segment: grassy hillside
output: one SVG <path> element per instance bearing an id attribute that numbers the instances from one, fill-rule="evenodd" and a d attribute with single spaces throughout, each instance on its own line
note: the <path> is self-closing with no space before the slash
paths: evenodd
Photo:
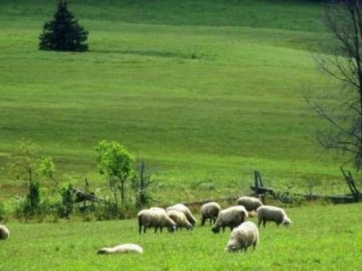
<path id="1" fill-rule="evenodd" d="M 118 141 L 137 157 L 145 160 L 151 168 L 157 171 L 158 186 L 153 188 L 160 198 L 170 195 L 176 200 L 188 200 L 239 193 L 241 188 L 247 190 L 252 178 L 253 170 L 259 169 L 265 177 L 266 184 L 281 187 L 288 181 L 288 187 L 304 192 L 307 188 L 306 182 L 312 183 L 316 192 L 344 192 L 345 187 L 341 180 L 338 161 L 331 155 L 322 153 L 313 139 L 315 127 L 323 127 L 323 122 L 309 110 L 303 99 L 303 91 L 325 92 L 336 88 L 337 84 L 317 71 L 310 52 L 319 52 L 327 42 L 326 35 L 318 22 L 321 6 L 313 2 L 303 1 L 123 1 L 69 1 L 69 8 L 90 33 L 88 42 L 91 52 L 80 54 L 37 51 L 38 39 L 43 23 L 51 19 L 56 7 L 56 1 L 6 1 L 0 0 L 0 68 L 1 118 L 0 163 L 4 168 L 17 142 L 23 138 L 34 141 L 40 148 L 40 154 L 53 157 L 57 167 L 57 178 L 62 181 L 71 178 L 77 182 L 87 176 L 95 188 L 104 185 L 96 169 L 94 146 L 102 139 Z M 14 195 L 15 173 L 3 173 L 0 198 L 8 198 Z M 213 190 L 201 189 L 203 183 L 212 183 Z"/>
<path id="2" fill-rule="evenodd" d="M 289 228 L 281 227 L 277 228 L 274 224 L 267 223 L 267 228 L 260 228 L 260 242 L 255 251 L 249 249 L 246 254 L 237 253 L 231 254 L 224 251 L 229 237 L 229 230 L 219 234 L 213 234 L 209 225 L 202 227 L 198 225 L 191 231 L 181 231 L 173 233 L 164 232 L 155 234 L 150 230 L 144 235 L 138 235 L 136 219 L 116 221 L 85 223 L 68 222 L 31 224 L 24 224 L 12 222 L 7 224 L 11 234 L 9 240 L 0 242 L 0 269 L 4 271 L 37 270 L 55 270 L 59 271 L 72 270 L 171 270 L 262 270 L 359 270 L 360 264 L 361 243 L 360 218 L 357 214 L 361 208 L 360 204 L 339 206 L 320 206 L 297 208 L 285 208 L 293 222 Z M 123 243 L 137 243 L 144 248 L 144 255 L 96 255 L 97 250 L 105 246 L 113 246 Z"/>

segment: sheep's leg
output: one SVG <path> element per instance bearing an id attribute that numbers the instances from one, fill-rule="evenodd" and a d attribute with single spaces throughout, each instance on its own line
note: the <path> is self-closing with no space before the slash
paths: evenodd
<path id="1" fill-rule="evenodd" d="M 265 220 L 263 220 L 263 224 L 264 228 L 267 227 L 265 226 L 267 221 Z"/>

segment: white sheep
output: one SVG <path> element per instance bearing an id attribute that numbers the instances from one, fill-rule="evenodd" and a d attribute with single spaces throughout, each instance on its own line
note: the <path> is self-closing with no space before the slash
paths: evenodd
<path id="1" fill-rule="evenodd" d="M 226 250 L 230 252 L 244 251 L 245 252 L 247 251 L 248 247 L 253 246 L 254 251 L 259 241 L 259 232 L 258 228 L 254 223 L 250 221 L 246 221 L 237 227 L 233 229 L 233 230 L 230 235 L 229 240 L 225 249 Z"/>
<path id="2" fill-rule="evenodd" d="M 288 226 L 292 222 L 286 214 L 284 210 L 281 208 L 273 206 L 269 206 L 266 205 L 262 206 L 257 209 L 258 221 L 258 226 L 259 228 L 262 222 L 263 224 L 264 228 L 267 221 L 271 221 L 275 222 L 278 226 L 281 224 Z"/>
<path id="3" fill-rule="evenodd" d="M 140 246 L 136 244 L 128 243 L 130 244 L 123 244 L 112 247 L 105 247 L 98 250 L 97 254 L 106 254 L 125 253 L 135 253 L 142 254 L 143 252 L 143 248 Z"/>
<path id="4" fill-rule="evenodd" d="M 213 233 L 219 233 L 221 228 L 224 233 L 226 227 L 230 227 L 230 230 L 234 229 L 233 228 L 238 226 L 245 221 L 248 217 L 248 213 L 245 208 L 244 206 L 232 206 L 228 208 L 221 210 L 212 229 Z"/>
<path id="5" fill-rule="evenodd" d="M 191 223 L 187 220 L 186 215 L 182 212 L 175 210 L 169 210 L 165 213 L 176 223 L 176 229 L 180 229 L 185 228 L 188 230 L 193 229 L 193 227 Z"/>
<path id="6" fill-rule="evenodd" d="M 166 213 L 166 210 L 162 208 L 158 207 L 152 207 L 150 208 L 149 209 L 149 210 L 153 210 L 154 211 Z"/>
<path id="7" fill-rule="evenodd" d="M 245 207 L 248 212 L 255 211 L 261 206 L 263 205 L 263 204 L 260 199 L 254 197 L 248 196 L 242 196 L 237 199 L 237 205 L 241 205 Z"/>
<path id="8" fill-rule="evenodd" d="M 174 231 L 176 228 L 176 223 L 161 210 L 154 210 L 146 209 L 140 211 L 137 216 L 138 216 L 139 233 L 140 235 L 142 231 L 142 226 L 143 228 L 143 232 L 146 233 L 146 229 L 149 228 L 154 227 L 154 232 L 156 233 L 159 228 L 161 233 L 163 228 L 163 227 L 167 227 L 170 231 Z"/>
<path id="9" fill-rule="evenodd" d="M 8 229 L 5 225 L 0 225 L 0 240 L 5 240 L 9 238 L 10 237 L 10 233 Z"/>
<path id="10" fill-rule="evenodd" d="M 175 210 L 183 212 L 186 216 L 187 220 L 193 225 L 191 226 L 195 226 L 195 224 L 197 221 L 195 217 L 192 214 L 189 208 L 183 204 L 178 203 L 180 204 L 176 204 L 167 208 L 166 211 L 171 210 Z"/>
<path id="11" fill-rule="evenodd" d="M 214 202 L 210 202 L 203 204 L 200 209 L 201 217 L 201 224 L 203 227 L 207 219 L 211 220 L 210 221 L 210 225 L 215 222 L 221 209 L 220 205 L 218 203 Z"/>

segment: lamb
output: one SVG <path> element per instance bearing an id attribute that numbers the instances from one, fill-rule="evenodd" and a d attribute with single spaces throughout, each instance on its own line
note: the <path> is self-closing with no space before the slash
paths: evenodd
<path id="1" fill-rule="evenodd" d="M 114 247 L 105 247 L 98 250 L 97 254 L 106 254 L 125 253 L 134 253 L 143 254 L 143 248 L 140 246 L 136 244 L 128 243 L 130 244 L 124 244 L 118 245 Z"/>
<path id="2" fill-rule="evenodd" d="M 214 202 L 209 202 L 202 205 L 200 210 L 201 216 L 201 224 L 203 227 L 207 219 L 209 219 L 210 223 L 210 225 L 215 222 L 221 209 L 220 205 L 218 203 Z"/>
<path id="3" fill-rule="evenodd" d="M 10 233 L 8 229 L 5 225 L 0 225 L 0 240 L 5 240 L 9 238 L 10 237 Z"/>
<path id="4" fill-rule="evenodd" d="M 191 223 L 187 220 L 186 215 L 182 212 L 175 210 L 169 210 L 165 213 L 176 223 L 176 230 L 180 228 L 180 229 L 185 228 L 188 230 L 194 229 Z"/>
<path id="5" fill-rule="evenodd" d="M 248 196 L 243 196 L 237 199 L 237 205 L 241 205 L 245 207 L 248 212 L 255 211 L 261 206 L 263 205 L 263 204 L 260 199 L 254 197 Z"/>
<path id="6" fill-rule="evenodd" d="M 273 206 L 269 206 L 265 205 L 263 206 L 262 206 L 257 209 L 258 219 L 258 227 L 260 227 L 260 225 L 263 221 L 263 226 L 265 227 L 266 222 L 269 221 L 273 221 L 277 224 L 278 228 L 280 224 L 287 226 L 292 222 L 286 214 L 284 210 L 281 208 Z"/>
<path id="7" fill-rule="evenodd" d="M 191 223 L 192 226 L 195 226 L 195 224 L 197 221 L 196 219 L 192 214 L 189 208 L 183 204 L 176 204 L 172 206 L 171 206 L 166 209 L 166 211 L 173 210 L 175 210 L 183 212 L 186 216 L 187 220 Z"/>
<path id="8" fill-rule="evenodd" d="M 258 228 L 254 223 L 250 221 L 246 221 L 237 227 L 233 229 L 233 230 L 230 235 L 229 240 L 225 249 L 226 250 L 230 252 L 244 251 L 245 252 L 247 251 L 248 247 L 253 246 L 254 251 L 259 241 L 259 232 Z"/>
<path id="9" fill-rule="evenodd" d="M 238 226 L 245 221 L 248 217 L 248 213 L 245 208 L 244 206 L 233 206 L 226 209 L 220 211 L 220 212 L 212 229 L 213 233 L 219 233 L 221 228 L 224 233 L 226 227 L 230 227 L 230 230 L 233 230 L 233 228 Z"/>
<path id="10" fill-rule="evenodd" d="M 143 232 L 146 233 L 146 229 L 149 228 L 154 227 L 154 232 L 156 233 L 158 228 L 162 234 L 162 231 L 163 227 L 167 227 L 170 231 L 175 231 L 176 227 L 176 223 L 161 210 L 154 210 L 146 209 L 140 211 L 137 216 L 138 217 L 139 233 L 140 235 L 142 231 L 142 226 L 143 228 Z"/>

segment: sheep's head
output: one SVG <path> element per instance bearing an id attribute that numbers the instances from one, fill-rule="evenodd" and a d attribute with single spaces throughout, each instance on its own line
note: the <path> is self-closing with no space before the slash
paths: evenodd
<path id="1" fill-rule="evenodd" d="M 220 232 L 220 228 L 218 227 L 213 227 L 212 230 L 213 234 L 214 232 L 215 234 Z"/>
<path id="2" fill-rule="evenodd" d="M 176 225 L 171 225 L 173 226 L 168 227 L 168 231 L 171 232 L 177 231 L 176 230 Z"/>
<path id="3" fill-rule="evenodd" d="M 283 220 L 282 224 L 287 227 L 293 222 L 288 218 L 287 218 Z"/>
<path id="4" fill-rule="evenodd" d="M 237 252 L 238 250 L 237 246 L 233 245 L 229 245 L 223 250 L 230 252 Z"/>
<path id="5" fill-rule="evenodd" d="M 101 248 L 103 249 L 99 249 L 97 253 L 98 254 L 106 254 L 107 253 L 107 249 L 105 248 Z"/>

